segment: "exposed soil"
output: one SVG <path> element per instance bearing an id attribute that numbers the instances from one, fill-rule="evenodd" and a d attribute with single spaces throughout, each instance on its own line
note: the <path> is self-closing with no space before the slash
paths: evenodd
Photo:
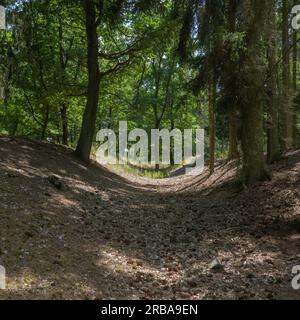
<path id="1" fill-rule="evenodd" d="M 1 137 L 0 142 L 0 264 L 6 267 L 7 275 L 7 290 L 0 291 L 0 299 L 221 299 L 300 299 L 300 291 L 291 289 L 292 267 L 300 264 L 300 151 L 289 152 L 274 168 L 274 177 L 272 181 L 258 184 L 246 190 L 238 190 L 235 179 L 237 163 L 219 164 L 214 175 L 209 177 L 207 171 L 198 177 L 181 176 L 160 180 L 155 180 L 116 174 L 95 164 L 86 165 L 75 158 L 71 150 L 58 146 L 20 139 Z M 225 269 L 211 270 L 210 265 L 216 257 Z M 50 178 L 54 175 L 58 177 L 57 182 Z"/>

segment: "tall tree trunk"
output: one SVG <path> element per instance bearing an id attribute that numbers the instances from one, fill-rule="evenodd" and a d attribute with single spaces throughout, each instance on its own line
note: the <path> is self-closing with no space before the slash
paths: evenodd
<path id="1" fill-rule="evenodd" d="M 154 115 L 155 129 L 160 129 L 160 126 L 162 118 L 159 115 L 158 104 L 158 100 L 159 94 L 161 87 L 161 72 L 163 56 L 164 55 L 160 54 L 158 62 L 158 66 L 156 71 L 155 82 L 154 102 L 153 105 Z M 155 167 L 155 171 L 157 171 L 158 172 L 160 168 L 160 164 L 159 163 L 157 164 L 156 162 Z M 153 69 L 155 72 L 155 60 L 153 63 Z"/>
<path id="2" fill-rule="evenodd" d="M 171 143 L 170 145 L 171 149 L 170 154 L 170 165 L 173 166 L 174 166 L 175 162 L 174 155 L 174 141 L 175 140 L 171 139 Z M 173 115 L 173 105 L 170 106 L 171 110 L 171 117 L 170 121 L 171 123 L 171 133 L 175 128 L 175 123 Z"/>
<path id="3" fill-rule="evenodd" d="M 289 27 L 289 0 L 282 0 L 282 59 L 283 63 L 282 70 L 282 79 L 283 83 L 282 90 L 283 90 L 282 97 L 283 98 L 281 115 L 282 119 L 282 125 L 283 149 L 287 150 L 293 147 L 293 121 L 292 102 L 291 78 L 290 55 Z"/>
<path id="4" fill-rule="evenodd" d="M 298 54 L 298 48 L 297 43 L 298 39 L 297 34 L 297 30 L 293 30 L 293 89 L 295 94 L 297 90 L 297 72 Z"/>
<path id="5" fill-rule="evenodd" d="M 213 70 L 211 76 L 210 74 L 209 93 L 209 144 L 210 156 L 209 165 L 210 173 L 214 173 L 215 163 L 216 140 L 216 117 L 215 113 L 216 99 L 216 80 L 215 73 Z"/>
<path id="6" fill-rule="evenodd" d="M 229 141 L 228 160 L 236 159 L 239 157 L 238 146 L 238 137 L 237 114 L 237 109 L 235 101 L 233 101 L 231 108 L 228 113 L 229 136 Z M 236 21 L 237 5 L 237 1 L 235 0 L 229 0 L 229 13 L 228 18 L 229 32 L 231 33 L 235 33 L 236 31 Z M 230 64 L 230 72 L 232 71 L 231 67 L 234 68 L 234 66 L 232 62 Z"/>
<path id="7" fill-rule="evenodd" d="M 88 52 L 88 87 L 87 102 L 83 117 L 82 126 L 80 136 L 76 150 L 76 154 L 84 161 L 89 161 L 95 129 L 99 97 L 100 73 L 99 71 L 98 54 L 99 45 L 98 40 L 96 18 L 96 12 L 95 5 L 93 0 L 85 0 L 83 3 L 86 21 L 86 28 Z"/>
<path id="8" fill-rule="evenodd" d="M 245 41 L 246 51 L 242 61 L 242 68 L 241 72 L 243 76 L 244 88 L 241 93 L 241 101 L 243 102 L 241 106 L 242 132 L 242 139 L 241 143 L 242 147 L 243 159 L 242 177 L 245 184 L 248 185 L 257 181 L 266 179 L 268 177 L 264 157 L 264 149 L 263 112 L 264 90 L 264 76 L 262 70 L 264 63 L 264 52 L 262 43 L 263 39 L 262 35 L 265 31 L 266 15 L 266 1 L 258 0 L 244 0 L 243 5 L 243 10 L 246 33 Z"/>
<path id="9" fill-rule="evenodd" d="M 267 82 L 268 90 L 268 126 L 267 133 L 268 141 L 267 145 L 268 153 L 268 162 L 272 163 L 278 159 L 280 155 L 279 132 L 278 113 L 278 101 L 277 78 L 277 63 L 276 58 L 277 50 L 276 37 L 277 39 L 276 16 L 276 0 L 269 0 L 268 4 L 269 20 L 269 25 L 267 29 L 268 57 L 268 84 Z"/>
<path id="10" fill-rule="evenodd" d="M 69 135 L 68 124 L 67 104 L 64 102 L 63 102 L 60 110 L 61 112 L 62 131 L 62 143 L 67 146 L 68 146 Z"/>
<path id="11" fill-rule="evenodd" d="M 298 55 L 298 42 L 297 44 L 298 38 L 298 30 L 293 30 L 293 83 L 294 99 L 296 98 L 297 94 L 297 73 Z M 293 107 L 293 147 L 296 147 L 297 143 L 297 117 L 296 106 L 294 102 Z M 298 0 L 294 0 L 294 5 L 298 5 Z"/>

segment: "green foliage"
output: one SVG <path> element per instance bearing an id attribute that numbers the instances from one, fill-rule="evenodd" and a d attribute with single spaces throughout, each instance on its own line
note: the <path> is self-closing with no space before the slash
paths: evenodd
<path id="1" fill-rule="evenodd" d="M 229 126 L 228 113 L 234 108 L 244 106 L 250 86 L 259 85 L 258 77 L 267 77 L 267 40 L 262 37 L 260 43 L 259 62 L 250 66 L 244 63 L 247 55 L 247 33 L 245 22 L 248 18 L 246 4 L 235 0 L 225 1 L 212 1 L 180 0 L 176 1 L 142 0 L 129 1 L 123 0 L 95 0 L 99 39 L 100 95 L 96 130 L 103 128 L 118 129 L 119 121 L 128 120 L 130 130 L 137 127 L 149 131 L 153 128 L 206 128 L 206 150 L 208 146 L 209 125 L 208 116 L 208 84 L 214 74 L 217 87 L 216 122 L 217 139 L 216 150 L 217 157 L 227 157 Z M 62 143 L 64 133 L 68 135 L 69 144 L 75 148 L 80 133 L 82 117 L 86 101 L 88 77 L 87 72 L 87 42 L 82 1 L 60 0 L 33 0 L 29 1 L 5 1 L 8 11 L 9 30 L 0 32 L 0 83 L 4 90 L 4 99 L 0 99 L 0 133 L 27 136 L 44 139 L 51 137 L 56 143 Z M 297 125 L 299 130 L 299 108 L 297 109 Z M 267 100 L 267 92 L 262 95 L 265 105 Z M 241 128 L 241 118 L 237 117 L 238 127 Z M 299 105 L 297 98 L 294 105 Z"/>
<path id="2" fill-rule="evenodd" d="M 153 179 L 163 179 L 169 177 L 172 172 L 179 168 L 179 166 L 172 166 L 160 168 L 160 170 L 155 170 L 154 166 L 153 168 L 138 167 L 130 165 L 114 165 L 109 167 L 111 170 L 119 173 L 123 173 L 127 174 L 136 175 Z"/>

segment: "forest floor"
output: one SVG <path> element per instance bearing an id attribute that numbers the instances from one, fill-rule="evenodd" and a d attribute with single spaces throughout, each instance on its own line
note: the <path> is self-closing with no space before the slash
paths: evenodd
<path id="1" fill-rule="evenodd" d="M 235 162 L 218 164 L 215 174 L 209 176 L 206 170 L 200 177 L 181 176 L 158 180 L 116 174 L 95 164 L 86 165 L 75 158 L 70 150 L 60 146 L 20 139 L 0 137 L 0 264 L 7 269 L 7 290 L 0 290 L 0 299 L 222 299 L 300 299 L 300 291 L 291 289 L 292 267 L 300 264 L 300 151 L 288 152 L 281 161 L 273 167 L 274 177 L 272 181 L 261 183 L 242 191 L 238 191 L 234 178 L 238 166 Z M 215 258 L 219 259 L 223 268 L 214 271 L 210 265 Z M 48 178 L 53 175 L 59 176 L 58 182 Z"/>

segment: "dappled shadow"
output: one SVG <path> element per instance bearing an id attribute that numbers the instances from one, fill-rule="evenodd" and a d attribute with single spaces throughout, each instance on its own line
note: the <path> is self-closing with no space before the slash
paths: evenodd
<path id="1" fill-rule="evenodd" d="M 87 298 L 91 299 L 114 298 L 175 298 L 272 298 L 280 298 L 283 291 L 290 292 L 290 266 L 297 261 L 290 260 L 298 246 L 292 239 L 290 249 L 284 246 L 285 241 L 297 233 L 294 229 L 287 229 L 279 235 L 271 227 L 278 226 L 285 222 L 287 226 L 295 215 L 296 207 L 284 205 L 279 210 L 276 206 L 287 201 L 291 203 L 292 199 L 287 199 L 285 193 L 273 188 L 279 180 L 259 185 L 244 192 L 233 193 L 228 184 L 235 170 L 233 165 L 218 167 L 215 174 L 208 179 L 204 176 L 187 179 L 180 193 L 175 192 L 174 180 L 170 179 L 156 183 L 150 180 L 128 179 L 113 173 L 95 164 L 86 165 L 75 158 L 70 150 L 57 146 L 17 139 L 0 138 L 0 162 L 1 196 L 0 213 L 2 224 L 0 231 L 1 246 L 0 261 L 7 269 L 11 289 L 0 295 L 7 298 L 21 297 L 42 298 Z M 216 274 L 211 272 L 208 265 L 217 255 L 225 263 L 225 273 Z M 57 189 L 46 179 L 52 174 L 58 175 L 63 183 L 62 191 Z M 279 283 L 268 283 L 267 279 L 272 276 Z M 245 267 L 244 263 L 253 258 L 253 263 Z M 290 170 L 300 162 L 296 160 Z M 250 274 L 254 274 L 255 282 Z"/>

